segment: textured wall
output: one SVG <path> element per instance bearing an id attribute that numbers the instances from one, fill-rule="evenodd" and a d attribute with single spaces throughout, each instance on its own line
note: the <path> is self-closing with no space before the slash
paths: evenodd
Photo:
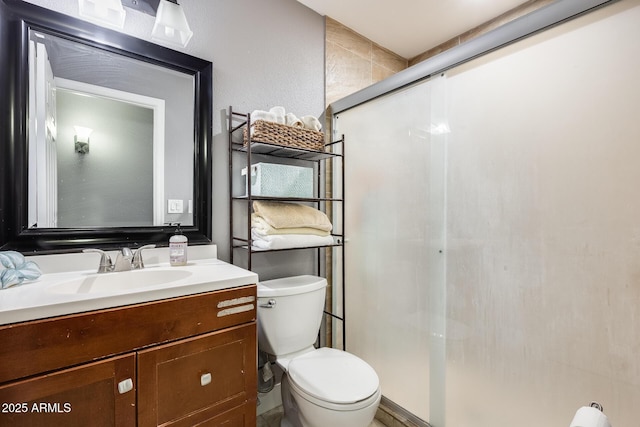
<path id="1" fill-rule="evenodd" d="M 194 35 L 188 46 L 184 49 L 186 53 L 212 61 L 214 66 L 214 114 L 213 119 L 214 141 L 213 166 L 213 236 L 221 259 L 228 259 L 228 200 L 226 111 L 230 105 L 241 112 L 281 105 L 298 115 L 322 115 L 324 108 L 324 18 L 294 0 L 235 0 L 231 1 L 211 0 L 186 0 L 181 2 Z M 123 32 L 149 41 L 154 17 L 126 8 L 127 16 Z M 29 2 L 73 16 L 78 16 L 78 0 L 29 0 Z M 299 258 L 296 254 L 275 262 L 273 256 L 272 265 L 295 266 Z"/>
<path id="2" fill-rule="evenodd" d="M 58 187 L 58 226 L 71 228 L 105 226 L 153 225 L 153 110 L 109 99 L 78 95 L 68 91 L 57 91 L 57 117 L 58 131 L 57 135 Z M 73 125 L 89 127 L 95 131 L 91 134 L 89 154 L 75 153 Z"/>

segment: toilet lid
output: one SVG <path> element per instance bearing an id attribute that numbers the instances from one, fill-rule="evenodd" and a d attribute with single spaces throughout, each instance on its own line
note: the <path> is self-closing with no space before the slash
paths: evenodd
<path id="1" fill-rule="evenodd" d="M 377 391 L 379 384 L 378 376 L 371 366 L 356 356 L 340 350 L 329 348 L 322 348 L 292 359 L 288 367 L 288 375 L 295 384 L 312 396 L 327 402 L 343 404 L 353 403 L 368 398 Z"/>

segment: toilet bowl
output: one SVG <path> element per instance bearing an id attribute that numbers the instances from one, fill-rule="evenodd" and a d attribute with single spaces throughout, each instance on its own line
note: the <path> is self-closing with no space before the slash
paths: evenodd
<path id="1" fill-rule="evenodd" d="M 284 410 L 283 427 L 325 427 L 330 426 L 367 427 L 374 418 L 381 396 L 378 377 L 374 369 L 363 360 L 348 352 L 331 348 L 314 348 L 313 344 L 316 339 L 322 318 L 327 280 L 316 276 L 305 275 L 267 281 L 258 283 L 258 340 L 260 349 L 276 357 L 276 362 L 284 371 L 281 390 Z"/>
<path id="2" fill-rule="evenodd" d="M 374 370 L 362 360 L 351 354 L 340 350 L 328 348 L 321 348 L 292 359 L 283 378 L 282 394 L 289 393 L 286 399 L 283 395 L 283 403 L 285 407 L 285 420 L 289 423 L 282 426 L 309 427 L 336 426 L 352 427 L 357 426 L 368 426 L 374 417 L 381 397 L 378 378 Z M 301 421 L 297 425 L 292 419 Z"/>

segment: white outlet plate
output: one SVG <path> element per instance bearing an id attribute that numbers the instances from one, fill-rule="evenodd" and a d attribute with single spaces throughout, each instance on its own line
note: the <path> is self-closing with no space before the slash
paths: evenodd
<path id="1" fill-rule="evenodd" d="M 169 199 L 168 201 L 168 205 L 167 212 L 171 214 L 172 213 L 183 213 L 183 200 L 173 199 Z"/>

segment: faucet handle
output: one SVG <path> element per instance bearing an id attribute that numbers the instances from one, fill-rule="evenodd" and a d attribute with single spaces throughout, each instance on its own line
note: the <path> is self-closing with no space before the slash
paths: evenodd
<path id="1" fill-rule="evenodd" d="M 103 250 L 90 248 L 91 249 L 84 249 L 83 252 L 86 253 L 97 253 L 101 254 L 100 262 L 97 273 L 103 273 L 111 271 L 113 267 L 112 261 L 109 255 Z"/>
<path id="2" fill-rule="evenodd" d="M 139 247 L 134 253 L 132 263 L 132 268 L 135 269 L 140 269 L 144 268 L 144 264 L 142 255 L 142 251 L 145 249 L 151 249 L 156 247 L 156 245 L 154 244 L 149 244 Z"/>

